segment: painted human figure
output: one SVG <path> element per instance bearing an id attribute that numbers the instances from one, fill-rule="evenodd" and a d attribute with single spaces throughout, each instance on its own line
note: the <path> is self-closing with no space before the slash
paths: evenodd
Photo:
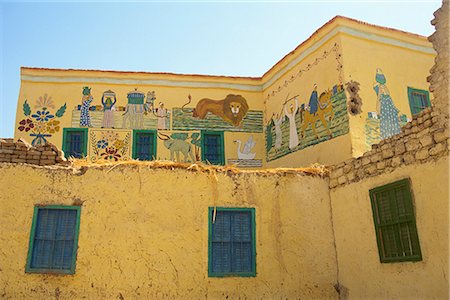
<path id="1" fill-rule="evenodd" d="M 317 84 L 314 84 L 313 92 L 311 94 L 308 105 L 310 114 L 314 115 L 317 111 L 319 106 L 317 88 Z"/>
<path id="2" fill-rule="evenodd" d="M 386 85 L 386 79 L 381 69 L 378 68 L 376 71 L 376 82 L 373 87 L 377 95 L 377 111 L 380 121 L 380 136 L 381 140 L 388 138 L 401 132 L 398 116 L 399 111 L 395 106 L 390 95 L 390 93 Z"/>
<path id="3" fill-rule="evenodd" d="M 102 128 L 114 128 L 114 123 L 113 106 L 115 105 L 116 101 L 115 93 L 109 90 L 103 94 L 102 101 L 104 115 L 103 116 L 102 124 Z M 114 100 L 111 99 L 114 98 Z"/>
<path id="4" fill-rule="evenodd" d="M 93 98 L 91 94 L 91 89 L 87 87 L 83 87 L 83 92 L 81 109 L 80 114 L 80 126 L 83 127 L 91 127 L 91 123 L 89 107 L 93 100 Z"/>
<path id="5" fill-rule="evenodd" d="M 159 106 L 156 111 L 156 115 L 158 119 L 157 124 L 158 131 L 159 130 L 163 130 L 167 129 L 166 126 L 167 109 L 163 107 L 165 106 L 164 105 L 161 101 L 159 104 Z"/>
<path id="6" fill-rule="evenodd" d="M 291 150 L 296 147 L 299 143 L 296 124 L 295 119 L 296 114 L 298 110 L 298 100 L 296 97 L 294 100 L 295 106 L 291 103 L 289 111 L 288 110 L 286 105 L 285 104 L 284 111 L 285 109 L 285 114 L 289 119 L 289 125 L 290 130 L 289 139 L 289 147 Z"/>
<path id="7" fill-rule="evenodd" d="M 275 137 L 276 135 L 275 142 L 275 149 L 277 149 L 281 148 L 282 142 L 282 134 L 281 125 L 284 121 L 284 115 L 279 116 L 277 112 L 273 117 L 273 121 L 275 129 Z"/>

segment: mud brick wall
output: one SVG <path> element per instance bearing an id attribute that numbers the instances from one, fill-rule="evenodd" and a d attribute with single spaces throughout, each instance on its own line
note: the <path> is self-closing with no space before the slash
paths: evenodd
<path id="1" fill-rule="evenodd" d="M 357 182 L 367 177 L 376 176 L 383 173 L 390 172 L 399 166 L 417 163 L 421 163 L 437 159 L 448 154 L 448 138 L 449 134 L 448 125 L 445 119 L 445 115 L 432 109 L 426 109 L 414 117 L 412 121 L 406 124 L 402 129 L 402 133 L 382 141 L 378 144 L 372 145 L 372 150 L 365 153 L 360 157 L 348 160 L 335 166 L 331 167 L 329 188 L 334 188 L 354 182 Z"/>
<path id="2" fill-rule="evenodd" d="M 16 142 L 12 139 L 0 139 L 0 162 L 20 163 L 24 163 L 45 166 L 43 165 L 48 165 L 63 164 L 67 162 L 62 151 L 58 149 L 53 145 L 49 144 L 38 146 L 33 146 L 29 144 L 24 140 L 20 139 Z"/>
<path id="3" fill-rule="evenodd" d="M 438 109 L 448 116 L 449 102 L 449 57 L 450 53 L 449 46 L 449 11 L 450 9 L 448 0 L 444 0 L 441 8 L 438 9 L 434 14 L 435 18 L 430 23 L 435 26 L 436 30 L 428 39 L 432 44 L 437 53 L 435 60 L 435 64 L 430 71 L 431 75 L 427 78 L 430 83 L 430 91 L 434 94 L 433 105 L 437 111 Z"/>

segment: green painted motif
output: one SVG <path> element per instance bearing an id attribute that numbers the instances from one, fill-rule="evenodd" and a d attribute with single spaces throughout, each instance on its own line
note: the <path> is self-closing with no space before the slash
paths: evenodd
<path id="1" fill-rule="evenodd" d="M 378 144 L 381 140 L 380 129 L 380 121 L 378 117 L 375 112 L 369 112 L 367 117 L 366 120 L 365 129 L 366 141 L 366 148 L 367 150 L 371 150 L 371 146 L 374 144 Z M 399 123 L 400 127 L 401 127 L 405 126 L 408 121 L 409 121 L 406 115 L 404 114 L 399 117 Z"/>
<path id="2" fill-rule="evenodd" d="M 266 128 L 271 130 L 271 138 L 266 140 L 273 142 L 266 145 L 266 155 L 267 161 L 275 160 L 288 154 L 322 142 L 341 135 L 347 134 L 349 131 L 349 127 L 347 109 L 347 101 L 345 93 L 342 88 L 331 96 L 331 104 L 334 115 L 332 119 L 328 124 L 332 137 L 330 137 L 329 132 L 322 122 L 318 118 L 315 122 L 315 129 L 318 136 L 317 138 L 310 125 L 307 127 L 302 138 L 301 130 L 305 119 L 302 115 L 310 112 L 298 110 L 298 112 L 295 116 L 295 123 L 297 128 L 299 144 L 291 150 L 289 147 L 290 130 L 289 121 L 287 118 L 280 124 L 282 136 L 281 134 L 282 145 L 277 150 L 275 147 L 276 138 L 275 126 L 267 126 Z"/>
<path id="3" fill-rule="evenodd" d="M 244 118 L 242 122 L 242 126 L 234 126 L 224 121 L 223 119 L 208 112 L 208 113 L 205 119 L 200 119 L 193 117 L 193 108 L 174 108 L 173 111 L 173 130 L 205 130 L 222 131 L 245 132 L 263 132 L 263 112 L 261 111 L 249 110 Z"/>

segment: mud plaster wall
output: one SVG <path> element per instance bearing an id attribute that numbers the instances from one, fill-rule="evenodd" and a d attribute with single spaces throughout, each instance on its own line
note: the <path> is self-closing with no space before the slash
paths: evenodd
<path id="1" fill-rule="evenodd" d="M 299 175 L 267 176 L 248 174 L 231 176 L 218 175 L 217 189 L 218 198 L 214 200 L 215 188 L 214 182 L 208 174 L 183 170 L 165 170 L 134 166 L 90 168 L 83 174 L 74 174 L 66 167 L 38 167 L 3 163 L 0 169 L 0 214 L 2 233 L 0 237 L 0 294 L 7 298 L 117 298 L 220 298 L 336 298 L 337 294 L 333 286 L 336 282 L 336 262 L 331 223 L 331 215 L 327 180 L 316 177 Z M 82 203 L 76 271 L 74 275 L 60 276 L 24 273 L 34 204 L 60 204 L 69 205 Z M 208 247 L 208 207 L 213 205 L 233 207 L 254 207 L 256 211 L 256 225 L 257 277 L 209 278 L 207 273 Z"/>
<path id="2" fill-rule="evenodd" d="M 439 159 L 425 163 L 402 166 L 389 173 L 380 174 L 374 177 L 367 177 L 358 182 L 340 186 L 331 190 L 330 195 L 331 199 L 339 269 L 339 282 L 348 289 L 348 295 L 350 299 L 372 298 L 387 299 L 411 298 L 418 299 L 448 299 L 449 295 L 448 274 L 449 253 L 448 220 L 448 201 L 449 197 L 448 186 L 449 179 L 448 172 L 448 155 Z M 410 178 L 416 217 L 417 228 L 423 260 L 419 262 L 385 263 L 380 263 L 369 193 L 370 189 L 399 180 L 405 178 Z"/>

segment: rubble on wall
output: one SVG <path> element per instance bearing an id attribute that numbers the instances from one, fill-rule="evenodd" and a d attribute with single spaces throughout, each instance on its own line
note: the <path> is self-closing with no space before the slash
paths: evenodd
<path id="1" fill-rule="evenodd" d="M 33 164 L 42 166 L 49 165 L 62 164 L 67 162 L 62 151 L 55 146 L 49 143 L 38 146 L 33 146 L 22 139 L 20 139 L 16 142 L 12 139 L 0 139 L 0 162 L 21 163 Z"/>
<path id="2" fill-rule="evenodd" d="M 449 11 L 450 9 L 448 0 L 444 0 L 441 8 L 438 9 L 434 14 L 435 18 L 430 23 L 435 26 L 436 30 L 428 39 L 432 44 L 437 53 L 434 66 L 430 70 L 431 75 L 427 79 L 430 83 L 430 90 L 433 94 L 434 97 L 433 102 L 433 106 L 448 116 L 449 102 L 449 66 L 450 62 L 449 58 L 450 54 L 449 44 L 450 40 L 449 33 Z"/>
<path id="3" fill-rule="evenodd" d="M 392 171 L 399 166 L 426 162 L 437 159 L 448 154 L 449 141 L 448 143 L 449 134 L 448 125 L 445 119 L 445 115 L 433 110 L 429 108 L 424 110 L 413 118 L 413 120 L 404 126 L 401 133 L 390 138 L 384 140 L 377 144 L 372 145 L 372 150 L 365 153 L 360 157 L 348 160 L 332 167 L 330 173 L 330 178 L 329 187 L 333 188 L 350 183 L 359 181 L 365 178 Z"/>

